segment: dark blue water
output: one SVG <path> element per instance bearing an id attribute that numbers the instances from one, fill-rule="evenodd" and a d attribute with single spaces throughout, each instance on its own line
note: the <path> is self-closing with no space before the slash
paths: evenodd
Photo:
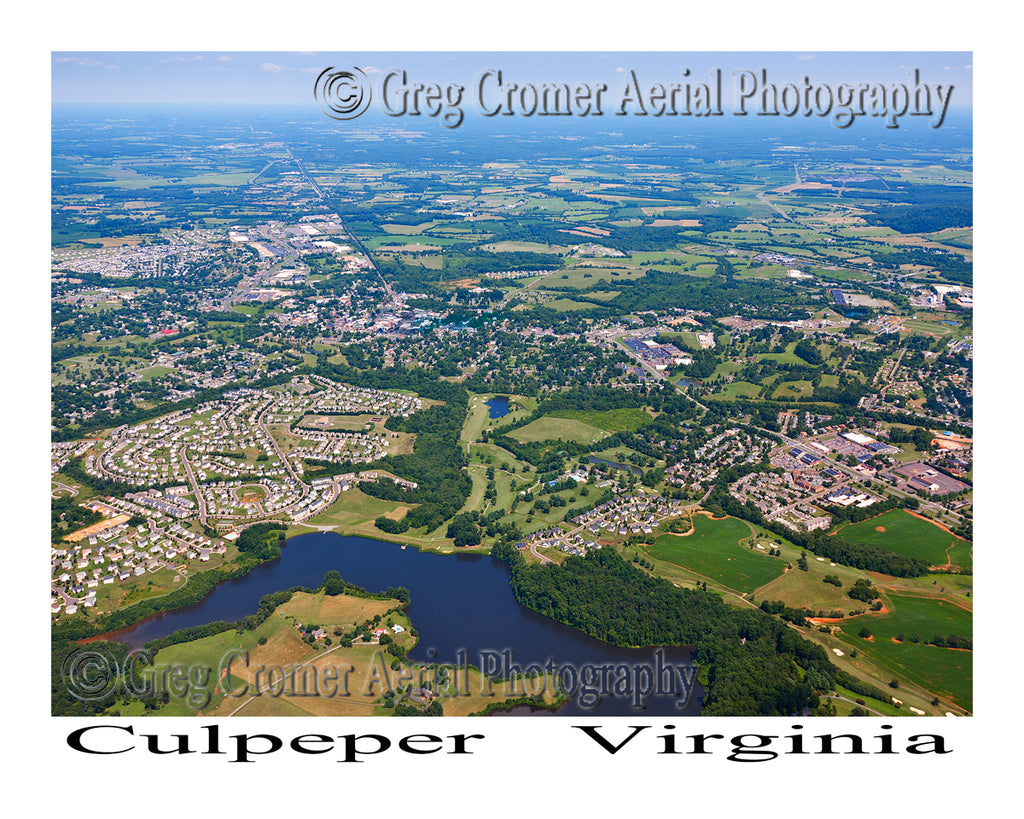
<path id="1" fill-rule="evenodd" d="M 484 403 L 489 407 L 489 417 L 493 419 L 502 417 L 506 415 L 510 412 L 508 396 L 496 396 Z"/>
<path id="2" fill-rule="evenodd" d="M 319 587 L 326 572 L 336 568 L 345 580 L 373 591 L 404 585 L 410 592 L 411 604 L 408 613 L 419 635 L 419 643 L 408 655 L 413 660 L 455 664 L 463 651 L 467 662 L 489 671 L 487 663 L 502 664 L 482 652 L 511 650 L 511 661 L 521 666 L 553 660 L 557 667 L 619 665 L 656 667 L 655 649 L 627 649 L 610 646 L 520 606 L 510 590 L 508 566 L 485 555 L 439 555 L 372 539 L 314 532 L 288 540 L 280 559 L 259 566 L 245 577 L 223 583 L 197 604 L 159 615 L 117 635 L 116 639 L 134 648 L 183 628 L 220 620 L 234 621 L 256 612 L 261 596 L 294 586 Z M 636 715 L 628 698 L 605 697 L 595 709 L 570 700 L 558 714 Z M 699 698 L 696 694 L 683 710 L 672 697 L 650 698 L 643 713 L 654 715 L 690 715 L 699 713 Z M 690 651 L 679 647 L 664 649 L 664 663 L 689 664 Z"/>

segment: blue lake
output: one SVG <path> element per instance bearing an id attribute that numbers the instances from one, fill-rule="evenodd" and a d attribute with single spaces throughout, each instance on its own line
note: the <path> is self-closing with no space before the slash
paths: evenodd
<path id="1" fill-rule="evenodd" d="M 496 396 L 484 403 L 489 407 L 489 417 L 493 419 L 502 417 L 506 415 L 510 412 L 509 401 L 509 396 Z"/>
<path id="2" fill-rule="evenodd" d="M 611 646 L 526 609 L 517 603 L 509 584 L 509 568 L 503 563 L 485 555 L 440 555 L 377 540 L 326 533 L 311 533 L 287 540 L 281 558 L 260 566 L 244 577 L 218 585 L 202 602 L 158 615 L 116 635 L 116 639 L 134 648 L 180 629 L 220 620 L 234 621 L 256 612 L 261 596 L 294 586 L 319 587 L 325 572 L 336 568 L 345 580 L 373 591 L 404 585 L 410 592 L 411 602 L 408 613 L 419 635 L 419 644 L 408 654 L 412 660 L 454 664 L 461 655 L 474 665 L 487 670 L 487 658 L 510 650 L 512 662 L 521 666 L 553 660 L 556 667 L 658 666 L 658 650 L 667 664 L 689 666 L 690 650 L 682 647 L 629 649 Z M 629 699 L 607 696 L 595 707 L 586 707 L 573 699 L 560 708 L 558 715 L 637 715 Z M 698 715 L 700 691 L 680 709 L 678 697 L 648 698 L 645 713 L 651 715 Z"/>

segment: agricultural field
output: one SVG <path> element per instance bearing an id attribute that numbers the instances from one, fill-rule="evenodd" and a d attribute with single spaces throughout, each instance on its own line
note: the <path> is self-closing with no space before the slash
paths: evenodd
<path id="1" fill-rule="evenodd" d="M 378 615 L 384 616 L 387 612 L 401 604 L 396 600 L 381 600 L 357 597 L 344 594 L 329 596 L 321 592 L 315 593 L 297 592 L 288 602 L 278 608 L 278 614 L 292 617 L 304 623 L 330 624 L 334 625 L 349 624 L 359 624 Z"/>

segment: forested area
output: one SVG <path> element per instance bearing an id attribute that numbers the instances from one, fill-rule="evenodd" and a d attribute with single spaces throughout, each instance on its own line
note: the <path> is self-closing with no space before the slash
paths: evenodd
<path id="1" fill-rule="evenodd" d="M 406 489 L 390 481 L 368 482 L 361 484 L 361 490 L 378 498 L 420 504 L 408 512 L 403 520 L 411 529 L 426 526 L 430 530 L 452 518 L 465 503 L 472 488 L 472 481 L 462 468 L 466 457 L 457 443 L 468 406 L 468 394 L 464 386 L 443 380 L 423 369 L 388 368 L 376 370 L 357 370 L 344 364 L 331 364 L 321 358 L 317 371 L 321 375 L 357 386 L 386 390 L 397 389 L 414 390 L 418 395 L 443 403 L 422 409 L 407 418 L 392 416 L 387 423 L 387 429 L 417 434 L 412 454 L 388 456 L 373 464 L 418 484 L 417 489 Z"/>
<path id="2" fill-rule="evenodd" d="M 529 566 L 512 546 L 499 545 L 491 553 L 511 564 L 511 584 L 517 600 L 524 606 L 606 642 L 620 646 L 693 645 L 704 689 L 703 715 L 789 715 L 819 705 L 815 688 L 805 680 L 805 672 L 813 668 L 821 677 L 823 687 L 829 687 L 836 678 L 836 671 L 822 648 L 806 640 L 778 620 L 756 609 L 738 609 L 728 605 L 713 593 L 681 588 L 630 565 L 611 549 L 590 550 L 584 558 L 570 557 L 560 566 Z"/>

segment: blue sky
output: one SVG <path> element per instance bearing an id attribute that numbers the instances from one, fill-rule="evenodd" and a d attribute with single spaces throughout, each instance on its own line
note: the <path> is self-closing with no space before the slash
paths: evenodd
<path id="1" fill-rule="evenodd" d="M 483 69 L 500 68 L 506 76 L 524 82 L 607 82 L 612 89 L 622 86 L 623 68 L 634 70 L 642 82 L 682 81 L 684 68 L 690 69 L 690 82 L 703 81 L 712 69 L 722 69 L 730 91 L 732 71 L 767 69 L 770 81 L 802 83 L 805 76 L 817 83 L 907 83 L 910 71 L 919 68 L 923 82 L 955 85 L 952 104 L 957 107 L 972 104 L 972 54 L 968 52 L 676 52 L 258 52 L 254 51 L 136 52 L 54 52 L 51 56 L 53 103 L 211 103 L 314 104 L 312 89 L 316 77 L 325 67 L 359 66 L 372 74 L 394 68 L 406 69 L 410 82 L 471 85 Z"/>

